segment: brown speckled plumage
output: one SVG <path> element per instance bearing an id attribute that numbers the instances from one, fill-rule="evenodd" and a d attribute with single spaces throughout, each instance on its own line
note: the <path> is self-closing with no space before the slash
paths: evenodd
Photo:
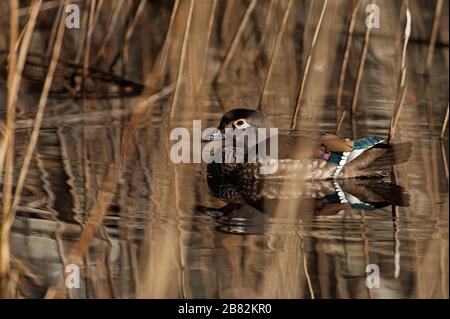
<path id="1" fill-rule="evenodd" d="M 287 179 L 316 180 L 342 178 L 377 176 L 383 175 L 390 166 L 406 162 L 411 154 L 412 143 L 388 144 L 379 143 L 384 139 L 377 137 L 371 137 L 356 141 L 326 133 L 315 139 L 309 137 L 301 136 L 296 131 L 280 131 L 277 136 L 278 142 L 278 160 L 268 160 L 257 157 L 255 162 L 236 163 L 236 148 L 229 149 L 225 147 L 221 158 L 225 159 L 225 152 L 234 159 L 229 163 L 209 163 L 207 169 L 209 175 L 251 179 L 275 179 L 280 178 Z M 234 123 L 245 120 L 246 128 L 251 127 L 255 129 L 262 128 L 268 129 L 275 126 L 260 112 L 246 109 L 235 109 L 225 113 L 217 130 L 223 133 L 228 128 L 237 129 Z M 278 168 L 274 174 L 261 174 L 259 169 L 275 164 Z M 341 165 L 338 157 L 333 162 L 330 158 L 334 156 L 343 156 Z M 257 146 L 246 145 L 245 152 L 251 147 L 257 148 Z M 350 154 L 351 160 L 346 160 L 345 154 Z M 359 148 L 355 148 L 359 141 Z"/>

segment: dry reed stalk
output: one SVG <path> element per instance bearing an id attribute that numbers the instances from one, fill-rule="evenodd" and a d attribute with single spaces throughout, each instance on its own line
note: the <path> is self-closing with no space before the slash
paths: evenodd
<path id="1" fill-rule="evenodd" d="M 400 247 L 401 245 L 399 237 L 399 226 L 400 224 L 398 207 L 394 205 L 391 206 L 392 216 L 392 221 L 394 240 L 394 278 L 398 278 L 400 276 L 401 264 L 401 256 Z M 391 182 L 397 185 L 397 178 L 395 170 L 391 170 L 390 174 Z"/>
<path id="2" fill-rule="evenodd" d="M 94 18 L 94 27 L 95 27 L 99 17 L 102 10 L 103 6 L 105 0 L 98 0 L 96 7 L 96 12 Z"/>
<path id="3" fill-rule="evenodd" d="M 89 14 L 91 14 L 91 9 L 95 12 L 93 15 L 93 19 L 89 28 L 93 30 L 96 28 L 99 17 L 102 12 L 102 10 L 105 0 L 97 0 L 93 3 L 94 9 L 89 5 L 84 6 L 86 7 L 84 11 L 83 21 L 85 21 L 81 29 L 84 30 L 80 39 L 79 43 L 81 43 L 84 45 L 80 45 L 75 61 L 76 64 L 79 64 L 83 55 L 86 45 L 85 45 L 88 28 L 87 26 L 90 20 Z M 111 17 L 115 12 L 114 8 L 109 14 L 106 25 L 106 30 L 110 29 L 111 20 L 115 19 Z M 104 43 L 107 30 L 102 37 L 100 45 Z M 92 0 L 88 0 L 86 4 L 90 4 Z M 96 52 L 100 52 L 99 50 Z"/>
<path id="4" fill-rule="evenodd" d="M 351 107 L 351 116 L 354 117 L 354 113 L 355 113 L 358 100 L 361 83 L 364 70 L 364 67 L 369 45 L 370 36 L 371 28 L 370 28 L 366 26 L 366 29 L 364 38 L 364 42 L 359 62 L 357 74 L 355 87 L 354 89 Z M 374 14 L 373 10 L 368 17 L 368 19 L 372 19 Z M 372 0 L 371 4 L 375 4 L 376 0 Z"/>
<path id="5" fill-rule="evenodd" d="M 133 109 L 133 113 L 129 124 L 125 129 L 122 136 L 120 154 L 119 158 L 109 167 L 107 174 L 100 187 L 93 205 L 87 213 L 87 217 L 84 229 L 76 246 L 71 250 L 67 259 L 67 263 L 78 263 L 81 261 L 101 226 L 105 215 L 108 210 L 114 196 L 118 188 L 118 182 L 122 175 L 123 168 L 126 164 L 129 147 L 133 142 L 132 140 L 139 125 L 144 116 L 156 102 L 170 94 L 175 89 L 173 84 L 150 96 L 145 98 L 141 98 L 137 103 Z M 64 278 L 62 278 L 53 286 L 49 287 L 44 298 L 54 298 L 59 288 L 62 284 Z"/>
<path id="6" fill-rule="evenodd" d="M 52 27 L 51 33 L 49 39 L 47 46 L 45 55 L 48 56 L 51 54 L 55 39 L 57 31 L 58 25 L 56 22 Z M 59 21 L 61 17 L 63 14 L 65 7 L 61 5 L 63 3 L 60 3 L 56 17 L 55 21 Z"/>
<path id="7" fill-rule="evenodd" d="M 85 91 L 87 79 L 88 78 L 90 61 L 92 40 L 95 26 L 94 25 L 95 10 L 96 6 L 97 0 L 90 0 L 89 11 L 87 21 L 87 30 L 85 42 L 85 48 L 83 60 L 83 66 L 81 84 L 81 92 L 82 96 L 81 107 L 83 112 L 86 112 L 87 108 L 87 104 L 85 98 Z M 83 122 L 81 131 L 82 141 L 81 140 L 82 148 L 82 154 L 83 158 L 82 161 L 84 172 L 84 183 L 85 189 L 90 189 L 91 181 L 91 175 L 89 171 L 88 156 L 88 152 L 86 142 L 88 140 L 87 135 L 87 129 L 85 124 Z M 87 210 L 91 199 L 90 192 L 87 192 L 85 197 L 84 204 L 86 210 Z"/>
<path id="8" fill-rule="evenodd" d="M 266 11 L 266 14 L 263 25 L 259 40 L 258 47 L 260 52 L 260 56 L 263 61 L 267 60 L 266 59 L 266 54 L 265 49 L 266 43 L 268 40 L 272 24 L 272 22 L 274 18 L 274 12 L 277 6 L 277 4 L 278 0 L 271 0 Z"/>
<path id="9" fill-rule="evenodd" d="M 436 2 L 435 13 L 433 21 L 432 30 L 429 43 L 426 60 L 425 67 L 425 71 L 426 73 L 430 73 L 433 60 L 435 45 L 439 29 L 440 19 L 442 11 L 443 4 L 443 0 L 437 0 Z"/>
<path id="10" fill-rule="evenodd" d="M 2 221 L 0 231 L 0 279 L 6 280 L 9 269 L 9 239 L 10 223 L 11 205 L 13 182 L 14 158 L 15 111 L 22 74 L 26 58 L 42 0 L 34 0 L 31 6 L 30 16 L 26 25 L 23 39 L 17 58 L 14 49 L 16 44 L 19 24 L 18 17 L 18 11 L 19 5 L 17 0 L 11 0 L 10 43 L 10 50 L 12 50 L 9 62 L 8 85 L 7 108 L 7 116 L 5 133 L 3 142 L 0 146 L 0 176 L 3 171 L 3 163 L 5 166 L 5 176 L 2 199 Z"/>
<path id="11" fill-rule="evenodd" d="M 302 38 L 304 40 L 302 40 L 304 47 L 303 51 L 304 53 L 305 51 L 306 53 L 308 48 L 306 44 L 310 43 L 310 32 L 309 32 L 313 27 L 313 14 L 314 2 L 312 1 L 305 1 L 305 7 L 307 7 L 306 15 L 304 23 Z M 304 58 L 303 53 L 302 54 L 302 63 L 303 65 Z"/>
<path id="12" fill-rule="evenodd" d="M 401 56 L 402 46 L 402 38 L 404 31 L 405 30 L 401 27 L 404 25 L 406 17 L 404 16 L 403 12 L 405 11 L 406 5 L 406 0 L 402 0 L 402 2 L 400 8 L 400 13 L 398 18 L 398 22 L 396 30 L 395 39 L 395 53 L 400 52 L 399 56 Z M 396 66 L 399 61 L 397 54 L 396 54 L 395 58 L 396 64 Z M 399 72 L 401 72 L 401 68 L 399 68 Z"/>
<path id="13" fill-rule="evenodd" d="M 234 25 L 238 23 L 234 21 L 238 20 L 236 16 L 235 12 L 240 9 L 241 3 L 237 0 L 227 0 L 221 8 L 223 12 L 222 15 L 221 24 L 219 28 L 219 32 L 218 36 L 219 38 L 219 42 L 223 43 L 227 45 L 231 43 L 233 35 L 235 34 Z"/>
<path id="14" fill-rule="evenodd" d="M 435 201 L 439 200 L 439 184 L 440 177 L 437 156 L 437 150 L 436 146 L 438 142 L 432 138 L 430 145 L 430 151 L 431 156 L 429 158 L 429 164 L 431 168 L 431 173 L 432 173 L 430 177 L 432 197 Z M 433 103 L 431 102 L 426 103 L 426 108 L 428 115 L 428 128 L 430 136 L 434 136 L 436 123 L 435 124 L 434 116 Z M 426 91 L 429 93 L 428 97 L 428 101 L 432 101 L 432 93 L 431 89 Z M 432 211 L 432 218 L 437 214 L 437 211 Z"/>
<path id="15" fill-rule="evenodd" d="M 339 114 L 341 106 L 345 83 L 347 67 L 348 65 L 351 47 L 352 47 L 353 35 L 356 24 L 356 16 L 358 11 L 360 0 L 357 0 L 352 12 L 351 19 L 349 25 L 348 32 L 342 64 L 341 69 L 339 80 L 339 84 L 336 103 L 336 114 Z"/>
<path id="16" fill-rule="evenodd" d="M 102 38 L 97 54 L 93 60 L 93 64 L 94 63 L 98 62 L 101 57 L 106 58 L 107 45 L 111 38 L 117 30 L 116 26 L 119 21 L 119 16 L 123 11 L 123 7 L 126 1 L 122 0 L 119 0 L 114 8 L 111 14 L 110 18 L 111 18 L 108 24 L 105 35 Z M 93 28 L 94 26 L 95 20 L 93 20 Z M 95 13 L 94 16 L 95 18 Z"/>
<path id="17" fill-rule="evenodd" d="M 214 24 L 214 20 L 216 12 L 217 2 L 217 0 L 213 0 L 212 6 L 211 9 L 210 19 L 208 25 L 208 29 L 206 42 L 205 46 L 204 59 L 203 59 L 200 73 L 200 77 L 198 86 L 198 90 L 201 89 L 202 85 L 205 75 L 205 67 L 207 62 L 208 52 L 210 42 Z"/>
<path id="18" fill-rule="evenodd" d="M 54 9 L 60 6 L 61 2 L 60 0 L 48 0 L 42 4 L 38 12 L 42 12 Z M 24 7 L 19 9 L 19 16 L 22 16 L 29 15 L 31 11 L 33 6 L 31 4 L 30 6 Z M 74 0 L 70 2 L 74 4 L 85 2 L 85 0 Z"/>
<path id="19" fill-rule="evenodd" d="M 93 207 L 89 210 L 85 228 L 76 247 L 71 252 L 69 256 L 70 260 L 76 261 L 81 259 L 86 252 L 95 235 L 97 234 L 106 213 L 118 188 L 118 182 L 122 175 L 123 166 L 125 168 L 129 155 L 129 146 L 133 143 L 133 139 L 141 121 L 154 103 L 169 94 L 174 90 L 174 86 L 172 85 L 146 98 L 142 98 L 133 109 L 132 117 L 129 124 L 125 129 L 122 136 L 120 154 L 119 159 L 109 168 L 107 176 L 103 182 L 97 195 Z M 51 287 L 46 294 L 51 295 L 56 288 Z"/>
<path id="20" fill-rule="evenodd" d="M 341 114 L 341 115 L 339 119 L 338 124 L 336 128 L 336 135 L 339 135 L 341 130 L 342 125 L 346 115 L 346 111 L 344 110 Z"/>
<path id="21" fill-rule="evenodd" d="M 406 18 L 406 22 L 404 34 L 404 42 L 402 51 L 401 70 L 401 76 L 400 85 L 401 89 L 405 84 L 406 78 L 406 57 L 407 47 L 411 32 L 411 16 L 409 8 L 409 4 L 407 0 L 405 2 Z"/>
<path id="22" fill-rule="evenodd" d="M 186 57 L 187 48 L 190 31 L 194 5 L 196 0 L 190 0 L 190 3 L 188 15 L 186 21 L 184 36 L 180 55 L 180 59 L 179 63 L 175 89 L 173 98 L 170 110 L 170 118 L 172 119 L 174 115 L 176 106 L 178 101 L 179 92 L 183 78 L 184 69 Z"/>
<path id="23" fill-rule="evenodd" d="M 85 45 L 86 50 L 85 50 L 84 54 L 83 65 L 83 70 L 82 75 L 83 73 L 82 86 L 83 93 L 84 91 L 86 79 L 88 77 L 90 58 L 92 39 L 93 34 L 94 30 L 94 18 L 96 3 L 97 0 L 91 0 L 89 11 L 87 34 Z"/>
<path id="24" fill-rule="evenodd" d="M 64 124 L 78 124 L 82 122 L 86 123 L 90 121 L 97 121 L 102 118 L 119 119 L 128 115 L 133 111 L 129 109 L 109 109 L 107 110 L 97 111 L 78 113 L 63 115 L 59 115 L 47 117 L 43 119 L 43 126 L 50 126 Z M 24 120 L 16 120 L 16 129 L 26 129 L 34 127 L 34 119 L 26 119 Z"/>
<path id="25" fill-rule="evenodd" d="M 393 218 L 394 232 L 395 247 L 394 258 L 394 278 L 397 279 L 399 278 L 401 269 L 401 252 L 400 248 L 401 244 L 399 237 L 399 224 L 400 220 L 399 219 L 398 208 L 397 206 L 393 206 L 393 210 L 394 214 Z"/>
<path id="26" fill-rule="evenodd" d="M 129 124 L 126 128 L 124 135 L 129 134 L 128 138 L 130 138 L 134 135 L 146 113 L 148 113 L 152 106 L 158 101 L 166 97 L 175 90 L 175 84 L 172 84 L 147 97 L 141 99 L 137 102 L 132 111 L 131 119 Z M 121 152 L 121 160 L 125 161 L 127 147 L 129 144 L 124 142 L 131 142 L 131 140 L 127 140 L 124 136 L 122 143 L 123 146 Z"/>
<path id="27" fill-rule="evenodd" d="M 86 44 L 87 31 L 88 33 L 89 14 L 91 7 L 87 4 L 84 10 L 82 21 L 81 32 L 78 43 L 80 43 L 74 62 L 76 64 L 80 64 L 83 56 L 84 51 L 86 47 L 85 42 Z M 98 0 L 97 4 L 95 6 L 95 12 L 91 27 L 93 29 L 95 29 L 96 23 L 101 12 L 103 6 L 104 0 Z"/>
<path id="28" fill-rule="evenodd" d="M 79 36 L 78 36 L 76 41 L 78 45 L 77 44 L 76 56 L 75 54 L 74 64 L 81 64 L 81 63 L 83 56 L 85 45 L 87 33 L 88 14 L 89 14 L 90 9 L 89 5 L 85 5 L 83 11 L 82 16 L 80 19 L 80 26 L 81 28 L 79 32 Z"/>
<path id="29" fill-rule="evenodd" d="M 18 4 L 16 0 L 11 0 L 10 3 L 11 10 L 10 21 L 9 53 L 8 58 L 8 75 L 7 82 L 8 94 L 8 98 L 12 98 L 12 86 L 17 60 L 17 52 L 16 47 L 18 46 L 19 38 L 18 34 L 19 22 L 17 12 L 18 8 Z M 0 145 L 0 183 L 3 175 L 3 167 L 5 158 L 5 154 L 7 149 L 7 142 L 6 133 L 8 129 L 5 122 L 1 121 L 2 126 L 1 129 L 2 139 Z M 11 116 L 16 109 L 8 109 L 7 105 L 7 115 Z M 8 122 L 15 124 L 15 120 L 13 119 Z M 9 130 L 12 131 L 11 127 Z M 11 134 L 10 132 L 7 134 Z"/>
<path id="30" fill-rule="evenodd" d="M 180 4 L 180 0 L 175 0 L 170 18 L 168 27 L 164 41 L 163 46 L 155 64 L 155 68 L 152 72 L 154 76 L 149 76 L 146 84 L 149 88 L 154 89 L 159 86 L 162 78 L 165 73 L 167 62 L 167 58 L 170 45 L 170 39 L 172 38 L 172 34 L 174 29 L 175 19 L 178 12 L 178 8 Z"/>
<path id="31" fill-rule="evenodd" d="M 110 168 L 107 175 L 100 188 L 93 206 L 89 211 L 85 222 L 84 229 L 76 246 L 71 252 L 69 256 L 69 262 L 76 262 L 81 260 L 85 255 L 95 235 L 97 234 L 98 230 L 102 224 L 104 217 L 115 194 L 118 186 L 118 175 L 119 171 L 113 163 Z"/>
<path id="32" fill-rule="evenodd" d="M 403 107 L 406 94 L 408 86 L 406 84 L 403 88 L 400 99 L 395 108 L 393 117 L 391 120 L 391 124 L 388 138 L 388 142 L 392 141 L 395 134 L 397 124 Z"/>
<path id="33" fill-rule="evenodd" d="M 8 232 L 9 227 L 5 227 L 8 221 L 8 211 L 2 213 L 2 221 L 0 225 L 0 297 L 7 297 L 9 289 L 7 289 L 9 285 L 7 278 L 10 267 L 9 230 Z M 15 47 L 18 40 L 18 30 L 19 26 L 18 11 L 19 4 L 17 0 L 10 0 L 10 41 L 9 45 L 10 51 L 9 62 L 8 60 L 9 69 L 7 82 L 8 86 L 8 102 L 12 95 L 12 85 L 15 74 L 16 62 L 16 52 Z M 0 181 L 3 174 L 3 164 L 4 156 L 3 152 L 8 150 L 7 146 L 6 133 L 8 131 L 12 131 L 7 134 L 13 134 L 12 128 L 7 126 L 4 129 L 4 139 L 0 140 L 0 157 Z M 7 118 L 11 117 L 15 111 L 15 105 L 9 102 L 7 110 Z M 14 124 L 14 117 L 7 120 L 8 125 Z"/>
<path id="34" fill-rule="evenodd" d="M 449 105 L 448 103 L 443 125 L 441 131 L 440 138 L 442 141 L 445 137 L 445 133 L 447 129 L 448 125 L 449 115 Z"/>
<path id="35" fill-rule="evenodd" d="M 295 129 L 297 124 L 297 119 L 301 104 L 301 100 L 303 96 L 307 78 L 309 73 L 310 66 L 316 43 L 322 23 L 328 0 L 324 0 L 319 20 L 315 30 L 308 56 L 305 66 L 302 78 L 301 84 L 297 98 L 296 104 L 291 123 L 291 129 Z"/>
<path id="36" fill-rule="evenodd" d="M 132 21 L 128 27 L 126 31 L 124 45 L 124 51 L 123 49 L 124 55 L 124 60 L 128 62 L 129 56 L 129 46 L 131 38 L 137 25 L 144 10 L 145 6 L 147 2 L 146 0 L 141 0 L 136 10 L 136 12 L 134 16 Z"/>
<path id="37" fill-rule="evenodd" d="M 30 16 L 22 35 L 23 38 L 19 53 L 17 58 L 18 38 L 18 22 L 14 14 L 17 9 L 15 0 L 11 0 L 11 6 L 14 13 L 11 17 L 11 28 L 16 28 L 11 32 L 10 51 L 8 65 L 8 87 L 7 110 L 7 114 L 6 127 L 4 135 L 3 143 L 0 144 L 0 182 L 5 162 L 7 150 L 13 148 L 8 144 L 13 144 L 15 117 L 15 108 L 17 101 L 24 66 L 36 20 L 42 0 L 35 0 L 31 7 Z"/>
<path id="38" fill-rule="evenodd" d="M 259 0 L 252 0 L 247 8 L 245 13 L 229 47 L 225 55 L 225 57 L 215 78 L 214 81 L 215 82 L 219 81 L 230 63 L 237 49 L 241 39 L 244 30 L 248 23 L 250 16 L 254 10 L 258 1 Z"/>
<path id="39" fill-rule="evenodd" d="M 110 168 L 111 173 L 111 174 L 115 174 L 116 177 L 121 179 L 123 167 L 127 165 L 127 160 L 131 157 L 130 150 L 130 146 L 134 145 L 134 141 L 137 131 L 146 115 L 151 111 L 154 104 L 159 100 L 167 96 L 174 91 L 175 85 L 173 84 L 149 96 L 142 95 L 140 99 L 133 108 L 131 118 L 124 130 L 121 138 L 119 159 L 116 159 L 116 164 Z M 116 178 L 115 182 L 119 182 Z M 151 73 L 149 77 L 153 75 Z M 133 150 L 132 146 L 131 150 Z"/>
<path id="40" fill-rule="evenodd" d="M 262 53 L 265 52 L 263 48 L 266 41 L 269 30 L 272 23 L 274 10 L 276 6 L 278 0 L 271 0 L 268 7 L 267 12 L 264 23 L 263 31 L 262 31 L 259 44 L 258 44 L 261 49 Z"/>
<path id="41" fill-rule="evenodd" d="M 446 179 L 448 184 L 449 176 L 449 171 L 447 158 L 446 153 L 445 146 L 443 142 L 443 140 L 441 140 L 440 146 L 442 161 L 443 159 L 443 164 L 445 172 Z"/>
<path id="42" fill-rule="evenodd" d="M 14 219 L 16 210 L 20 203 L 22 191 L 24 186 L 29 167 L 38 138 L 41 125 L 50 89 L 53 82 L 53 78 L 58 62 L 60 56 L 65 27 L 64 23 L 65 23 L 64 15 L 61 15 L 59 20 L 58 29 L 51 59 L 47 75 L 45 79 L 44 85 L 38 105 L 37 111 L 33 128 L 30 139 L 30 142 L 26 150 L 22 167 L 20 171 L 10 215 L 10 222 L 12 223 Z M 68 0 L 65 0 L 62 6 L 64 7 L 68 4 Z"/>
<path id="43" fill-rule="evenodd" d="M 276 62 L 283 38 L 284 33 L 286 28 L 289 16 L 292 6 L 293 0 L 289 0 L 286 10 L 285 10 L 281 25 L 277 37 L 274 49 L 273 50 L 269 67 L 259 96 L 258 104 L 258 108 L 261 108 L 264 95 L 267 85 L 271 77 L 275 63 Z"/>
<path id="44" fill-rule="evenodd" d="M 407 47 L 411 31 L 411 16 L 408 1 L 405 1 L 406 18 L 406 22 L 404 34 L 404 42 L 402 51 L 401 70 L 400 78 L 398 88 L 398 92 L 401 92 L 399 97 L 399 93 L 397 93 L 397 100 L 398 102 L 395 107 L 393 113 L 393 119 L 391 119 L 390 131 L 389 132 L 388 141 L 391 142 L 394 136 L 397 124 L 404 104 L 404 100 L 406 95 L 407 90 L 406 77 L 407 70 L 406 65 L 406 57 Z"/>
<path id="45" fill-rule="evenodd" d="M 363 211 L 359 211 L 360 217 L 361 238 L 363 243 L 364 264 L 367 265 L 371 264 L 370 263 L 369 244 L 368 234 L 369 232 L 368 224 Z M 372 294 L 371 289 L 366 286 L 366 290 L 370 299 L 374 298 L 373 297 Z"/>
<path id="46" fill-rule="evenodd" d="M 20 34 L 16 42 L 15 43 L 14 51 L 17 52 L 21 43 L 22 43 L 23 38 L 26 31 L 25 27 Z M 8 58 L 9 60 L 9 56 L 10 56 L 9 54 Z"/>
<path id="47" fill-rule="evenodd" d="M 301 246 L 303 258 L 303 266 L 307 284 L 311 299 L 315 299 L 315 297 L 314 290 L 313 290 L 311 278 L 309 274 L 308 267 L 307 258 L 306 256 L 307 252 L 304 246 L 304 239 L 305 238 L 301 237 L 302 238 L 301 242 Z"/>

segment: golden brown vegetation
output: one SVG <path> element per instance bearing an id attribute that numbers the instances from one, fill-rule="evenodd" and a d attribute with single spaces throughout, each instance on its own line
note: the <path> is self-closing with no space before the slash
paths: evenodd
<path id="1" fill-rule="evenodd" d="M 406 297 L 398 291 L 413 291 L 409 297 L 448 297 L 448 197 L 441 195 L 448 186 L 447 152 L 444 143 L 448 126 L 448 95 L 442 87 L 448 85 L 448 28 L 448 2 L 437 0 L 433 4 L 412 0 L 397 1 L 219 0 L 129 1 L 83 0 L 77 1 L 9 0 L 0 2 L 0 71 L 5 80 L 1 82 L 0 111 L 5 121 L 0 123 L 0 182 L 2 186 L 0 244 L 0 293 L 2 297 L 29 297 L 25 278 L 44 289 L 43 297 L 224 297 L 327 298 Z M 199 167 L 173 165 L 168 158 L 170 129 L 200 118 L 213 126 L 224 111 L 239 105 L 264 110 L 280 128 L 296 128 L 311 132 L 327 130 L 357 136 L 380 132 L 393 140 L 414 140 L 416 147 L 411 161 L 392 173 L 409 188 L 417 200 L 411 207 L 386 217 L 393 220 L 389 236 L 394 238 L 393 247 L 377 243 L 377 217 L 346 211 L 342 223 L 349 219 L 351 228 L 338 228 L 343 234 L 311 227 L 313 216 L 298 217 L 299 203 L 284 202 L 274 209 L 273 220 L 264 236 L 228 236 L 216 233 L 212 224 L 199 221 L 191 209 L 198 200 L 209 200 L 207 187 L 197 179 Z M 13 227 L 20 228 L 17 212 L 39 216 L 37 225 L 45 224 L 52 242 L 46 249 L 57 252 L 60 267 L 57 278 L 43 284 L 34 269 L 12 254 Z M 354 284 L 343 277 L 363 274 L 362 264 L 374 261 L 392 266 L 391 286 L 407 281 L 403 289 L 387 288 L 374 295 L 360 282 Z M 64 289 L 64 266 L 71 263 L 83 264 L 84 293 Z M 66 29 L 64 6 L 69 2 L 81 5 L 81 29 Z M 365 8 L 370 2 L 381 6 L 381 29 L 365 28 Z M 402 45 L 397 45 L 397 30 L 401 30 Z M 420 212 L 424 205 L 431 216 L 424 217 Z M 63 221 L 64 210 L 71 216 L 70 222 Z M 439 124 L 434 117 L 446 112 Z M 425 70 L 428 77 L 417 76 Z M 23 258 L 26 253 L 15 251 Z"/>

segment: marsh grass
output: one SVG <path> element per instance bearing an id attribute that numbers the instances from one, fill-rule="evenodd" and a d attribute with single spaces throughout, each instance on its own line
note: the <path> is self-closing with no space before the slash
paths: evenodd
<path id="1" fill-rule="evenodd" d="M 97 238 L 107 237 L 107 214 L 117 206 L 123 220 L 118 231 L 122 249 L 129 254 L 125 265 L 131 269 L 130 280 L 116 284 L 108 261 L 101 263 L 99 279 L 89 275 L 86 289 L 91 296 L 122 296 L 117 291 L 133 290 L 136 297 L 192 297 L 186 272 L 189 254 L 182 242 L 182 231 L 165 220 L 193 219 L 183 213 L 181 196 L 185 191 L 182 178 L 195 172 L 171 166 L 167 156 L 168 140 L 159 141 L 151 132 L 155 129 L 168 138 L 171 126 L 239 105 L 262 109 L 285 128 L 305 128 L 310 131 L 321 126 L 323 114 L 335 114 L 336 134 L 348 134 L 349 126 L 355 136 L 367 122 L 367 108 L 359 102 L 366 87 L 366 63 L 373 63 L 384 49 L 378 40 L 385 39 L 394 47 L 397 27 L 403 30 L 403 47 L 400 53 L 380 61 L 392 66 L 398 58 L 402 64 L 388 77 L 379 82 L 396 83 L 395 95 L 378 96 L 377 99 L 394 100 L 388 135 L 389 140 L 401 139 L 402 118 L 408 99 L 408 44 L 414 40 L 427 42 L 424 70 L 432 74 L 436 44 L 449 46 L 438 32 L 445 6 L 441 0 L 423 10 L 434 12 L 430 32 L 414 33 L 410 27 L 423 24 L 418 11 L 410 10 L 410 2 L 365 1 L 235 0 L 113 1 L 99 0 L 71 1 L 81 5 L 81 30 L 64 28 L 66 1 L 12 1 L 2 2 L 0 15 L 10 24 L 1 23 L 0 52 L 7 52 L 0 68 L 6 72 L 6 105 L 0 109 L 5 116 L 0 139 L 0 180 L 2 187 L 2 214 L 0 234 L 0 292 L 3 297 L 23 296 L 21 277 L 35 277 L 32 270 L 12 256 L 9 242 L 16 213 L 20 208 L 42 214 L 57 215 L 53 209 L 30 206 L 27 190 L 31 168 L 45 161 L 45 149 L 38 146 L 44 135 L 42 127 L 58 127 L 61 154 L 75 158 L 83 177 L 74 176 L 72 162 L 65 160 L 64 169 L 71 191 L 72 210 L 86 212 L 77 217 L 81 226 L 75 243 L 67 249 L 58 249 L 63 262 L 88 265 L 94 258 L 89 253 Z M 300 221 L 287 229 L 295 234 L 282 243 L 296 254 L 284 253 L 267 264 L 258 289 L 249 291 L 235 278 L 235 290 L 221 293 L 218 297 L 317 297 L 318 286 L 310 274 L 307 233 Z M 148 185 L 144 210 L 149 216 L 144 225 L 147 245 L 139 251 L 131 240 L 134 231 L 130 228 L 140 204 L 133 196 L 140 185 Z M 383 33 L 364 27 L 364 7 L 371 2 L 383 6 L 383 20 L 394 24 L 395 28 L 385 28 Z M 87 124 L 104 118 L 119 125 L 107 130 L 104 140 L 95 137 L 96 131 Z M 73 296 L 64 289 L 64 275 L 47 288 L 46 297 Z M 131 103 L 125 103 L 123 81 L 143 84 L 139 95 L 134 96 Z M 66 109 L 49 96 L 62 89 L 67 100 L 76 100 L 75 109 Z M 367 221 L 361 215 L 362 241 L 361 252 L 369 263 Z M 296 215 L 297 204 L 287 203 L 276 207 L 275 216 Z M 32 86 L 29 82 L 32 56 L 44 64 Z M 100 95 L 116 89 L 119 99 L 92 99 L 88 93 L 96 92 Z M 81 131 L 73 144 L 64 129 L 80 124 Z M 38 103 L 26 103 L 22 93 L 37 88 Z M 238 238 L 224 240 L 224 247 L 233 251 L 242 244 Z M 448 105 L 439 137 L 444 141 L 448 127 Z M 229 261 L 238 274 L 239 256 L 233 254 Z M 15 136 L 25 131 L 27 139 L 18 146 Z M 364 288 L 355 297 L 373 297 Z M 267 245 L 280 245 L 279 241 L 271 236 Z M 63 60 L 71 63 L 79 70 L 73 73 Z M 438 246 L 427 258 L 432 258 L 441 253 Z M 109 283 L 96 290 L 96 280 Z M 115 76 L 115 83 L 105 82 L 107 76 Z M 446 164 L 445 149 L 441 143 L 441 152 Z M 396 24 L 398 13 L 406 18 Z M 400 254 L 396 251 L 396 265 L 400 263 Z M 341 294 L 350 296 L 351 292 L 345 288 Z M 425 287 L 431 296 L 440 295 Z M 171 178 L 165 179 L 163 172 L 170 172 Z M 400 276 L 400 268 L 396 266 L 395 277 Z M 208 229 L 207 234 L 213 243 L 214 237 Z M 70 147 L 77 148 L 73 156 Z"/>

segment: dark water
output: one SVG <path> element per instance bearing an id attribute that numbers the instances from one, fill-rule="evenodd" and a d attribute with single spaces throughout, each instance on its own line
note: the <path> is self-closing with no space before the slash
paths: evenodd
<path id="1" fill-rule="evenodd" d="M 173 164 L 169 157 L 171 129 L 175 127 L 191 128 L 193 119 L 201 119 L 204 128 L 217 125 L 224 108 L 241 105 L 253 107 L 258 98 L 248 74 L 243 74 L 239 81 L 222 84 L 218 90 L 221 101 L 210 87 L 206 94 L 194 100 L 180 99 L 175 117 L 169 121 L 171 98 L 163 99 L 144 118 L 145 125 L 134 132 L 127 149 L 127 162 L 115 188 L 106 183 L 113 163 L 121 156 L 120 139 L 130 121 L 129 109 L 137 102 L 136 97 L 120 100 L 96 99 L 85 105 L 69 99 L 52 100 L 53 106 L 46 115 L 28 177 L 23 200 L 12 229 L 11 252 L 15 261 L 13 269 L 28 269 L 20 279 L 21 293 L 26 297 L 136 298 L 155 297 L 193 298 L 239 298 L 243 297 L 302 298 L 448 298 L 448 173 L 446 161 L 448 157 L 447 133 L 443 143 L 438 140 L 448 101 L 448 75 L 440 70 L 448 67 L 448 49 L 435 52 L 434 72 L 426 78 L 415 65 L 410 64 L 408 76 L 409 89 L 394 141 L 400 142 L 411 141 L 414 145 L 410 162 L 395 167 L 382 181 L 402 186 L 410 196 L 409 207 L 387 206 L 369 211 L 357 207 L 335 207 L 325 212 L 321 210 L 323 202 L 296 194 L 296 184 L 268 185 L 265 190 L 276 189 L 259 207 L 243 199 L 220 216 L 218 209 L 230 204 L 217 196 L 209 187 L 205 164 Z M 359 137 L 373 134 L 387 136 L 396 95 L 395 78 L 390 68 L 376 63 L 376 55 L 367 62 L 355 124 L 353 128 L 348 117 L 344 123 L 343 135 Z M 300 130 L 310 133 L 336 130 L 335 94 L 325 94 L 303 109 Z M 281 91 L 267 93 L 267 104 L 263 109 L 280 128 L 289 128 L 292 112 L 293 96 Z M 88 247 L 82 257 L 75 260 L 81 270 L 81 288 L 65 288 L 63 279 L 67 265 L 73 263 L 72 254 L 86 240 Z M 30 131 L 30 123 L 23 119 L 18 125 L 16 155 L 23 156 Z M 380 288 L 366 288 L 366 265 L 377 265 L 380 272 Z M 374 187 L 372 182 L 346 181 L 342 188 L 351 190 Z M 96 233 L 91 237 L 80 237 L 87 221 L 96 225 Z M 409 54 L 424 55 L 424 46 L 411 44 Z M 352 94 L 346 93 L 342 105 L 349 105 Z M 330 185 L 317 185 L 317 193 Z M 30 95 L 28 101 L 35 104 L 37 97 Z M 215 188 L 220 181 L 210 182 Z"/>

